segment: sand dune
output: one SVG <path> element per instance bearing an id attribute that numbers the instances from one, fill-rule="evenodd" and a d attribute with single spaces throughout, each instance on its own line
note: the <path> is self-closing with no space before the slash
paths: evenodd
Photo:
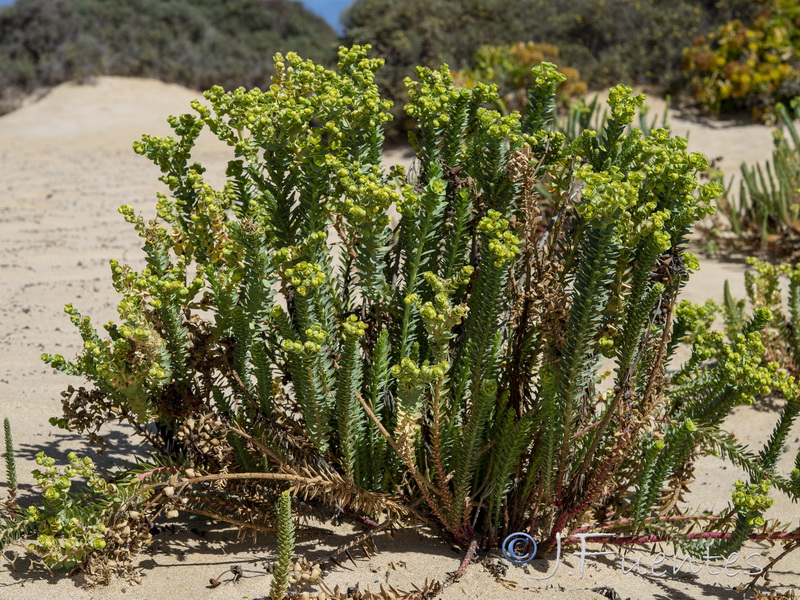
<path id="1" fill-rule="evenodd" d="M 77 438 L 48 426 L 48 418 L 59 413 L 59 394 L 72 380 L 47 368 L 38 358 L 43 351 L 73 356 L 80 346 L 78 336 L 61 309 L 68 300 L 99 324 L 115 317 L 116 298 L 110 283 L 108 261 L 111 257 L 136 265 L 142 264 L 137 236 L 115 211 L 123 202 L 152 215 L 154 194 L 161 189 L 156 168 L 129 148 L 142 133 L 165 135 L 169 130 L 164 117 L 187 111 L 197 92 L 155 81 L 108 77 L 87 85 L 63 84 L 41 99 L 0 119 L 0 299 L 0 417 L 11 418 L 19 451 L 19 472 L 25 493 L 31 488 L 29 472 L 36 452 L 42 450 L 59 457 L 80 446 Z M 39 570 L 14 572 L 9 568 L 0 568 L 0 599 L 65 598 L 135 598 L 162 599 L 167 597 L 252 598 L 268 595 L 269 577 L 264 574 L 263 562 L 272 556 L 268 538 L 257 544 L 234 543 L 231 531 L 212 531 L 204 538 L 179 528 L 157 536 L 154 555 L 141 557 L 145 575 L 141 586 L 116 581 L 110 588 L 84 592 L 68 577 L 51 578 Z M 708 575 L 656 577 L 620 574 L 618 558 L 606 557 L 592 561 L 584 579 L 578 578 L 576 557 L 568 556 L 557 576 L 538 587 L 520 569 L 510 568 L 506 578 L 520 582 L 515 591 L 499 585 L 483 565 L 470 569 L 462 582 L 446 590 L 442 598 L 524 598 L 536 593 L 541 598 L 600 598 L 590 588 L 610 585 L 625 598 L 732 598 L 731 586 L 747 579 Z M 346 587 L 358 581 L 374 588 L 381 583 L 402 587 L 443 576 L 456 568 L 460 557 L 445 545 L 419 532 L 406 530 L 394 542 L 379 537 L 380 555 L 360 562 L 354 571 L 337 570 L 329 579 Z M 744 126 L 697 123 L 672 114 L 672 126 L 677 135 L 689 134 L 690 147 L 712 157 L 722 156 L 721 169 L 734 174 L 740 161 L 765 161 L 772 148 L 771 129 L 757 125 Z M 691 506 L 715 509 L 725 505 L 737 470 L 706 458 L 698 466 Z M 742 296 L 742 264 L 706 260 L 686 291 L 688 299 L 721 298 L 723 280 L 730 279 L 734 292 Z M 770 429 L 775 411 L 740 409 L 729 420 L 730 428 L 740 433 L 746 442 L 754 442 Z M 219 142 L 201 141 L 197 158 L 212 167 L 212 181 L 221 179 L 228 156 Z M 210 591 L 206 583 L 233 563 L 257 570 L 238 584 L 229 583 Z M 800 555 L 783 561 L 773 575 L 774 584 L 800 587 Z M 332 536 L 300 540 L 299 552 L 313 555 L 340 542 L 348 528 L 338 527 Z M 135 451 L 123 429 L 112 431 L 112 455 L 102 460 L 118 460 Z M 784 501 L 773 508 L 773 515 L 788 520 L 797 518 L 797 508 Z M 781 465 L 786 469 L 797 450 L 800 428 L 795 427 Z M 401 159 L 401 153 L 387 155 L 389 161 Z"/>

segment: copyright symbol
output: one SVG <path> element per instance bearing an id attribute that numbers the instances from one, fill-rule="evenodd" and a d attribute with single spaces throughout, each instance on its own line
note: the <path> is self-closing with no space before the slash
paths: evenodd
<path id="1" fill-rule="evenodd" d="M 529 534 L 518 532 L 510 535 L 504 540 L 501 548 L 503 556 L 512 563 L 517 564 L 525 564 L 530 562 L 536 554 L 537 550 L 537 545 L 535 540 Z M 522 553 L 518 554 L 518 548 Z"/>

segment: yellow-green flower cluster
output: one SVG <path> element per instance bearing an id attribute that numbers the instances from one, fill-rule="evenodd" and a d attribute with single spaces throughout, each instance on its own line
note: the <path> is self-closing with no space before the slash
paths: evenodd
<path id="1" fill-rule="evenodd" d="M 367 324 L 361 321 L 354 315 L 350 315 L 342 324 L 342 332 L 346 337 L 359 338 L 363 336 L 367 329 Z"/>
<path id="2" fill-rule="evenodd" d="M 145 227 L 144 219 L 139 215 L 136 214 L 134 208 L 128 205 L 122 205 L 118 208 L 118 212 L 122 215 L 126 222 L 133 224 L 137 231 L 142 231 Z"/>
<path id="3" fill-rule="evenodd" d="M 613 88 L 609 101 L 615 121 L 610 122 L 603 136 L 585 130 L 574 146 L 585 151 L 587 160 L 572 171 L 573 160 L 563 164 L 564 176 L 574 176 L 584 182 L 581 197 L 576 204 L 577 213 L 594 227 L 613 227 L 614 234 L 624 247 L 633 248 L 643 239 L 652 238 L 663 252 L 687 232 L 691 224 L 712 211 L 709 203 L 722 192 L 718 183 L 699 186 L 698 173 L 708 167 L 704 155 L 686 152 L 686 139 L 671 136 L 667 129 L 652 129 L 645 138 L 637 128 L 626 133 L 620 127 L 631 120 L 642 100 L 642 96 L 631 98 L 629 89 L 624 86 Z"/>
<path id="4" fill-rule="evenodd" d="M 391 205 L 399 201 L 400 195 L 393 185 L 385 182 L 383 174 L 379 165 L 363 165 L 359 162 L 344 163 L 329 155 L 329 165 L 335 174 L 336 178 L 335 194 L 331 204 L 334 209 L 341 214 L 354 226 L 352 230 L 357 233 L 360 229 L 381 230 L 389 225 L 390 220 L 388 212 Z"/>
<path id="5" fill-rule="evenodd" d="M 118 306 L 117 311 L 123 320 L 138 320 L 141 316 L 141 310 L 144 305 L 148 305 L 154 308 L 159 308 L 172 298 L 179 298 L 183 303 L 195 297 L 204 285 L 204 279 L 200 273 L 187 286 L 184 282 L 185 278 L 185 269 L 181 266 L 174 266 L 158 277 L 148 266 L 138 274 L 128 266 L 120 265 L 114 258 L 110 262 L 114 287 L 123 297 Z M 121 333 L 127 337 L 122 328 Z"/>
<path id="6" fill-rule="evenodd" d="M 452 72 L 447 65 L 443 65 L 438 71 L 423 66 L 417 69 L 418 82 L 407 78 L 405 82 L 410 100 L 405 109 L 407 114 L 418 121 L 422 131 L 433 135 L 444 130 L 460 109 L 470 105 L 477 107 L 477 120 L 483 134 L 500 140 L 508 139 L 515 143 L 521 140 L 519 112 L 512 112 L 505 117 L 496 111 L 480 107 L 484 104 L 495 104 L 498 100 L 498 89 L 496 85 L 487 85 L 477 82 L 471 89 L 455 86 Z"/>
<path id="7" fill-rule="evenodd" d="M 155 247 L 171 248 L 178 257 L 188 261 L 195 252 L 212 264 L 235 266 L 242 259 L 229 236 L 228 212 L 236 196 L 235 186 L 230 182 L 221 190 L 215 190 L 204 180 L 201 167 L 194 165 L 182 176 L 170 176 L 177 181 L 166 181 L 174 189 L 181 186 L 185 188 L 184 193 L 192 196 L 194 200 L 189 212 L 184 200 L 173 200 L 162 194 L 158 195 L 157 210 L 158 217 L 172 225 L 169 231 L 154 221 L 147 225 L 141 216 L 136 215 L 132 207 L 123 204 L 119 209 L 125 220 L 133 224 L 141 237 Z M 185 213 L 188 218 L 183 222 L 178 217 L 178 213 Z"/>
<path id="8" fill-rule="evenodd" d="M 192 254 L 191 238 L 187 236 L 182 226 L 178 226 L 179 222 L 176 209 L 176 203 L 165 195 L 158 193 L 157 198 L 157 217 L 173 225 L 169 231 L 152 220 L 148 226 L 140 215 L 136 214 L 134 209 L 128 205 L 121 205 L 118 210 L 127 223 L 131 223 L 142 238 L 155 247 L 164 246 L 168 248 L 171 246 L 177 257 Z"/>
<path id="9" fill-rule="evenodd" d="M 639 185 L 644 178 L 644 173 L 638 171 L 626 173 L 615 166 L 606 171 L 595 172 L 588 163 L 577 168 L 575 175 L 584 182 L 581 201 L 575 206 L 578 212 L 585 220 L 592 220 L 597 219 L 601 221 L 611 219 L 615 222 L 628 222 L 632 216 L 631 209 L 636 206 L 639 199 Z"/>
<path id="10" fill-rule="evenodd" d="M 503 117 L 496 111 L 479 107 L 476 114 L 479 124 L 490 137 L 499 140 L 509 139 L 514 145 L 522 140 L 520 124 L 521 116 L 518 112 L 513 112 Z"/>
<path id="11" fill-rule="evenodd" d="M 405 82 L 410 100 L 405 109 L 409 116 L 418 120 L 421 125 L 440 129 L 448 124 L 453 107 L 456 103 L 468 101 L 473 96 L 481 102 L 489 103 L 497 98 L 497 87 L 478 83 L 473 90 L 455 86 L 452 74 L 448 66 L 444 64 L 438 71 L 425 67 L 417 67 L 417 74 L 418 82 L 406 77 Z"/>
<path id="12" fill-rule="evenodd" d="M 320 323 L 315 323 L 305 330 L 305 334 L 307 339 L 317 344 L 323 344 L 327 338 L 327 333 L 322 327 Z"/>
<path id="13" fill-rule="evenodd" d="M 521 240 L 510 230 L 508 219 L 503 218 L 501 214 L 494 210 L 489 210 L 479 223 L 477 229 L 484 235 L 487 242 L 487 250 L 495 267 L 501 267 L 513 261 L 520 252 Z"/>
<path id="14" fill-rule="evenodd" d="M 81 459 L 73 452 L 68 453 L 69 466 L 65 469 L 63 475 L 55 465 L 55 459 L 47 456 L 43 452 L 39 452 L 36 457 L 36 464 L 45 467 L 45 471 L 33 470 L 32 474 L 43 492 L 46 500 L 54 502 L 64 497 L 69 491 L 71 487 L 71 478 L 78 476 L 89 478 L 94 477 L 94 462 L 88 457 Z M 59 530 L 63 524 L 59 523 L 55 525 Z"/>
<path id="15" fill-rule="evenodd" d="M 686 337 L 682 338 L 682 342 L 690 343 L 694 342 L 697 336 L 709 330 L 719 311 L 719 306 L 712 300 L 708 300 L 702 305 L 693 303 L 687 300 L 681 300 L 678 304 L 675 310 L 675 316 L 677 321 L 681 323 L 682 329 L 687 332 Z"/>
<path id="16" fill-rule="evenodd" d="M 454 290 L 468 281 L 473 271 L 472 267 L 468 266 L 463 268 L 459 274 L 451 280 L 444 280 L 440 278 L 433 272 L 427 272 L 422 275 L 435 294 L 433 301 L 427 301 L 423 303 L 419 295 L 415 293 L 407 295 L 404 300 L 405 304 L 414 306 L 419 312 L 426 330 L 434 341 L 444 341 L 454 337 L 453 329 L 458 326 L 467 315 L 468 311 L 468 306 L 464 303 L 454 305 L 451 299 L 451 295 Z"/>
<path id="17" fill-rule="evenodd" d="M 323 285 L 326 277 L 322 266 L 316 263 L 312 263 L 305 261 L 299 261 L 291 267 L 285 269 L 283 273 L 286 281 L 292 285 L 298 295 L 305 297 L 312 291 Z"/>
<path id="18" fill-rule="evenodd" d="M 311 233 L 304 239 L 294 246 L 285 246 L 275 250 L 271 258 L 272 265 L 278 269 L 284 269 L 290 263 L 299 259 L 303 256 L 323 247 L 327 237 L 326 231 L 316 231 Z"/>
<path id="19" fill-rule="evenodd" d="M 767 480 L 747 485 L 742 481 L 735 482 L 735 490 L 732 494 L 732 500 L 734 505 L 741 510 L 748 514 L 747 519 L 748 524 L 752 526 L 759 527 L 764 525 L 765 521 L 761 516 L 765 511 L 773 505 L 774 501 L 768 494 L 771 486 L 770 481 Z"/>
<path id="20" fill-rule="evenodd" d="M 558 67 L 553 62 L 543 61 L 533 67 L 531 71 L 533 76 L 535 85 L 541 87 L 548 87 L 552 85 L 558 85 L 566 81 L 569 77 L 568 73 L 560 72 Z"/>
<path id="21" fill-rule="evenodd" d="M 786 314 L 781 287 L 781 281 L 783 277 L 789 278 L 789 290 L 790 306 L 800 286 L 800 265 L 785 264 L 780 266 L 749 257 L 747 261 L 752 268 L 745 272 L 745 285 L 749 301 L 754 308 L 755 315 L 761 314 L 761 321 L 767 325 L 761 329 L 762 338 L 768 354 L 793 373 L 797 373 L 796 360 L 793 356 L 796 350 L 792 329 L 789 325 L 793 318 L 793 310 Z"/>
<path id="22" fill-rule="evenodd" d="M 656 195 L 668 192 L 680 196 L 693 193 L 697 187 L 698 180 L 694 175 L 705 162 L 702 156 L 696 153 L 686 153 L 687 140 L 679 136 L 671 136 L 668 130 L 659 128 L 651 131 L 641 144 L 642 156 L 648 160 L 641 165 L 647 176 L 647 191 Z"/>
<path id="23" fill-rule="evenodd" d="M 416 388 L 441 378 L 449 371 L 451 364 L 445 360 L 433 364 L 425 363 L 418 365 L 412 358 L 406 357 L 401 360 L 400 364 L 392 367 L 391 374 L 403 388 L 408 389 Z"/>
<path id="24" fill-rule="evenodd" d="M 115 286 L 125 295 L 118 308 L 122 321 L 122 325 L 106 324 L 111 339 L 103 339 L 98 336 L 88 317 L 84 317 L 69 303 L 64 309 L 79 330 L 83 339 L 83 351 L 74 363 L 68 362 L 60 355 L 43 355 L 42 360 L 67 373 L 90 373 L 98 386 L 105 390 L 116 404 L 127 404 L 143 419 L 147 418 L 150 408 L 148 399 L 152 391 L 160 388 L 168 382 L 171 376 L 168 355 L 165 350 L 166 343 L 148 320 L 142 297 L 147 295 L 147 291 L 141 291 L 150 282 L 127 267 L 123 268 L 114 262 L 115 275 Z M 165 287 L 168 282 L 158 282 Z"/>
<path id="25" fill-rule="evenodd" d="M 628 124 L 632 122 L 637 111 L 643 104 L 645 99 L 645 95 L 641 93 L 635 96 L 631 96 L 632 90 L 629 86 L 622 85 L 613 86 L 609 91 L 608 104 L 611 110 L 611 115 L 613 119 L 621 123 Z"/>
<path id="26" fill-rule="evenodd" d="M 733 382 L 743 382 L 736 393 L 738 404 L 752 404 L 755 400 L 755 396 L 763 396 L 769 394 L 772 390 L 779 366 L 776 362 L 769 362 L 765 367 L 761 365 L 765 349 L 759 332 L 753 332 L 746 335 L 741 333 L 734 336 L 730 344 L 722 347 L 720 358 L 720 367 Z"/>
<path id="27" fill-rule="evenodd" d="M 474 267 L 467 265 L 459 270 L 451 279 L 443 279 L 439 277 L 434 273 L 429 271 L 422 274 L 424 280 L 435 293 L 445 293 L 449 295 L 457 289 L 467 284 L 474 273 Z"/>
<path id="28" fill-rule="evenodd" d="M 761 306 L 771 309 L 780 310 L 782 304 L 779 277 L 785 275 L 796 279 L 800 278 L 800 266 L 784 265 L 778 266 L 771 263 L 759 260 L 753 257 L 747 257 L 747 263 L 753 267 L 755 272 L 749 270 L 745 272 L 745 285 L 747 294 L 754 306 Z"/>
<path id="29" fill-rule="evenodd" d="M 717 354 L 718 350 L 724 343 L 724 336 L 721 332 L 715 331 L 707 331 L 696 336 L 695 342 L 692 348 L 693 358 L 696 358 L 700 361 L 704 361 L 713 357 Z"/>
<path id="30" fill-rule="evenodd" d="M 320 352 L 328 337 L 328 333 L 324 329 L 319 323 L 314 323 L 304 331 L 305 337 L 305 341 L 300 341 L 288 339 L 284 339 L 281 343 L 282 349 L 286 352 L 297 354 L 303 354 L 309 356 Z M 276 305 L 272 310 L 273 319 L 285 316 L 282 308 Z"/>
<path id="31" fill-rule="evenodd" d="M 297 354 L 313 355 L 320 351 L 322 347 L 320 344 L 310 341 L 303 342 L 285 339 L 281 343 L 281 348 L 286 352 Z"/>
<path id="32" fill-rule="evenodd" d="M 402 193 L 397 203 L 398 212 L 405 217 L 412 217 L 424 208 L 424 200 L 423 196 L 440 197 L 446 192 L 447 185 L 445 181 L 439 177 L 432 177 L 421 194 L 414 186 L 406 185 L 402 187 Z"/>
<path id="33" fill-rule="evenodd" d="M 375 73 L 382 64 L 382 60 L 365 58 L 370 46 L 355 46 L 351 48 L 339 48 L 339 73 L 302 59 L 294 52 L 275 54 L 273 83 L 267 91 L 238 89 L 227 93 L 216 85 L 204 95 L 213 108 L 209 109 L 197 103 L 194 107 L 204 122 L 249 162 L 256 161 L 261 148 L 267 146 L 269 151 L 278 150 L 273 141 L 280 138 L 297 158 L 324 157 L 325 153 L 346 150 L 351 139 L 390 120 L 391 102 L 382 99 L 374 82 Z"/>
<path id="34" fill-rule="evenodd" d="M 211 264 L 222 266 L 234 267 L 239 265 L 242 259 L 241 250 L 230 238 L 228 209 L 230 209 L 234 195 L 233 187 L 229 185 L 222 190 L 215 190 L 208 184 L 203 181 L 198 181 L 195 185 L 196 203 L 190 218 L 191 225 L 187 232 L 187 237 L 192 240 L 192 244 L 196 252 L 203 252 Z"/>
<path id="35" fill-rule="evenodd" d="M 413 382 L 420 376 L 421 372 L 420 368 L 414 360 L 408 357 L 406 357 L 401 360 L 400 364 L 392 367 L 391 372 L 392 376 L 402 382 L 409 383 Z"/>
<path id="36" fill-rule="evenodd" d="M 699 259 L 694 253 L 688 252 L 683 252 L 684 266 L 688 273 L 693 273 L 698 271 L 700 267 Z"/>
<path id="37" fill-rule="evenodd" d="M 164 246 L 168 248 L 172 245 L 172 234 L 169 234 L 166 228 L 158 224 L 158 221 L 150 221 L 148 225 L 140 214 L 138 216 L 132 206 L 127 205 L 123 205 L 118 208 L 118 212 L 122 215 L 125 221 L 133 225 L 140 237 L 153 247 L 159 247 Z M 163 194 L 158 197 L 159 208 L 158 212 L 172 219 L 175 217 L 174 210 L 174 205 Z M 176 255 L 181 254 L 176 251 Z"/>
<path id="38" fill-rule="evenodd" d="M 160 177 L 161 181 L 168 185 L 175 194 L 183 188 L 187 173 L 187 168 L 193 146 L 203 127 L 203 123 L 192 115 L 186 114 L 179 117 L 169 117 L 168 121 L 180 139 L 169 137 L 163 138 L 145 135 L 132 145 L 135 153 L 146 156 L 158 166 L 164 175 Z M 195 164 L 190 167 L 202 171 L 200 166 Z"/>
<path id="39" fill-rule="evenodd" d="M 613 338 L 608 336 L 602 336 L 598 342 L 598 347 L 600 352 L 604 357 L 609 358 L 613 358 L 615 355 L 615 342 Z"/>
<path id="40" fill-rule="evenodd" d="M 679 232 L 695 221 L 713 212 L 712 201 L 722 193 L 721 185 L 716 182 L 699 185 L 698 174 L 707 168 L 707 161 L 703 154 L 686 152 L 687 141 L 683 138 L 670 136 L 667 130 L 655 129 L 641 142 L 641 170 L 645 176 L 640 185 L 640 206 L 632 212 L 632 218 L 639 224 L 635 229 L 636 235 L 645 235 L 662 227 Z M 654 212 L 657 205 L 664 207 L 661 211 Z"/>
<path id="41" fill-rule="evenodd" d="M 675 310 L 675 316 L 688 322 L 703 321 L 710 326 L 719 308 L 714 300 L 707 300 L 705 304 L 695 304 L 687 300 L 681 300 Z"/>

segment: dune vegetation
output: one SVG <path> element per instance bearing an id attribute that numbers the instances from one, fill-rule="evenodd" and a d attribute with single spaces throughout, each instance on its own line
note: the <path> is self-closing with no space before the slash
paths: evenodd
<path id="1" fill-rule="evenodd" d="M 21 98 L 37 90 L 73 80 L 84 80 L 99 75 L 150 77 L 200 90 L 219 84 L 228 88 L 266 86 L 272 73 L 271 58 L 275 52 L 294 50 L 323 64 L 334 63 L 338 37 L 323 19 L 305 9 L 300 3 L 289 0 L 190 0 L 131 0 L 124 2 L 110 2 L 102 0 L 20 0 L 15 4 L 0 10 L 0 112 L 6 112 L 17 106 Z"/>

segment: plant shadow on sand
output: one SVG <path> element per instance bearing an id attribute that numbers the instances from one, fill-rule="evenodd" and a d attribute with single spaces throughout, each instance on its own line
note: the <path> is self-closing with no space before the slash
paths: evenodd
<path id="1" fill-rule="evenodd" d="M 71 452 L 75 452 L 82 456 L 89 456 L 100 469 L 107 470 L 130 468 L 136 464 L 136 457 L 145 458 L 149 450 L 148 446 L 134 443 L 133 429 L 126 425 L 113 425 L 106 428 L 102 436 L 108 446 L 112 451 L 100 453 L 97 446 L 88 446 L 79 434 L 67 432 L 48 426 L 47 434 L 37 437 L 32 441 L 22 440 L 15 443 L 15 453 L 19 472 L 28 476 L 27 467 L 20 468 L 20 465 L 30 465 L 35 468 L 36 455 L 42 452 L 56 460 L 56 464 L 61 465 L 68 463 L 67 455 Z M 34 484 L 22 481 L 18 483 L 18 491 L 17 501 L 22 507 L 40 501 L 38 494 L 40 490 Z M 0 495 L 4 495 L 8 487 L 7 480 L 3 477 L 0 481 Z"/>
<path id="2" fill-rule="evenodd" d="M 552 557 L 523 566 L 511 565 L 495 550 L 479 556 L 463 582 L 454 584 L 455 592 L 468 598 L 472 584 L 487 585 L 490 581 L 508 597 L 517 598 L 552 588 L 581 595 L 608 589 L 619 593 L 619 597 L 634 599 L 623 582 L 634 579 L 638 589 L 643 582 L 654 600 L 690 600 L 701 597 L 727 600 L 734 597 L 734 586 L 725 582 L 703 580 L 697 576 L 681 572 L 661 578 L 634 573 L 620 576 L 620 556 L 597 556 L 587 560 L 586 578 L 578 578 L 579 558 L 574 555 L 575 547 L 570 546 L 563 549 L 560 577 L 547 581 L 532 581 L 525 577 L 542 577 L 552 572 L 554 564 Z M 275 535 L 270 533 L 241 537 L 235 528 L 198 519 L 181 519 L 157 526 L 151 548 L 136 562 L 143 584 L 165 577 L 159 573 L 178 567 L 191 568 L 196 575 L 193 586 L 197 590 L 214 588 L 209 582 L 214 578 L 223 585 L 231 585 L 248 579 L 267 591 L 270 579 L 268 568 L 275 559 Z M 328 586 L 343 589 L 357 585 L 362 589 L 377 590 L 382 585 L 410 591 L 432 577 L 443 582 L 456 569 L 463 555 L 424 529 L 405 528 L 391 534 L 379 533 L 373 540 L 379 552 L 368 556 L 356 547 L 350 557 L 342 554 L 338 565 L 327 562 L 324 580 Z M 309 533 L 299 532 L 295 556 L 313 562 L 325 562 L 334 549 L 353 540 L 363 529 L 357 525 L 342 524 L 334 526 L 308 521 Z M 54 573 L 26 558 L 17 558 L 7 570 L 10 579 L 0 585 L 0 589 L 12 589 L 32 583 L 56 585 L 69 580 L 76 590 L 86 584 L 82 576 Z M 773 579 L 781 581 L 795 573 L 789 568 L 772 570 Z"/>
<path id="3" fill-rule="evenodd" d="M 234 579 L 233 572 L 234 566 L 242 569 L 242 578 L 268 577 L 268 568 L 275 559 L 276 542 L 274 533 L 240 534 L 236 528 L 220 523 L 212 523 L 202 518 L 181 519 L 155 526 L 152 546 L 138 559 L 136 567 L 144 583 L 150 577 L 158 578 L 159 571 L 176 567 L 205 567 L 204 579 L 196 585 L 210 588 L 209 580 L 213 578 L 225 583 Z M 391 534 L 383 533 L 376 535 L 373 541 L 379 550 L 377 558 L 402 564 L 402 556 L 408 554 L 446 557 L 456 566 L 461 557 L 446 544 L 413 528 L 407 528 Z M 325 562 L 336 548 L 353 540 L 361 532 L 346 524 L 330 527 L 321 522 L 309 523 L 307 528 L 299 527 L 296 556 L 312 562 Z M 6 571 L 13 581 L 0 584 L 0 589 L 38 582 L 55 585 L 63 581 L 71 581 L 77 589 L 86 583 L 81 574 L 54 573 L 27 557 L 14 556 L 13 550 L 6 550 L 5 555 L 7 562 Z M 350 555 L 353 560 L 343 555 L 338 566 L 328 561 L 329 571 L 337 572 L 339 576 L 352 577 L 353 584 L 362 577 L 370 561 L 357 547 Z M 441 578 L 445 579 L 448 573 L 442 573 Z"/>

